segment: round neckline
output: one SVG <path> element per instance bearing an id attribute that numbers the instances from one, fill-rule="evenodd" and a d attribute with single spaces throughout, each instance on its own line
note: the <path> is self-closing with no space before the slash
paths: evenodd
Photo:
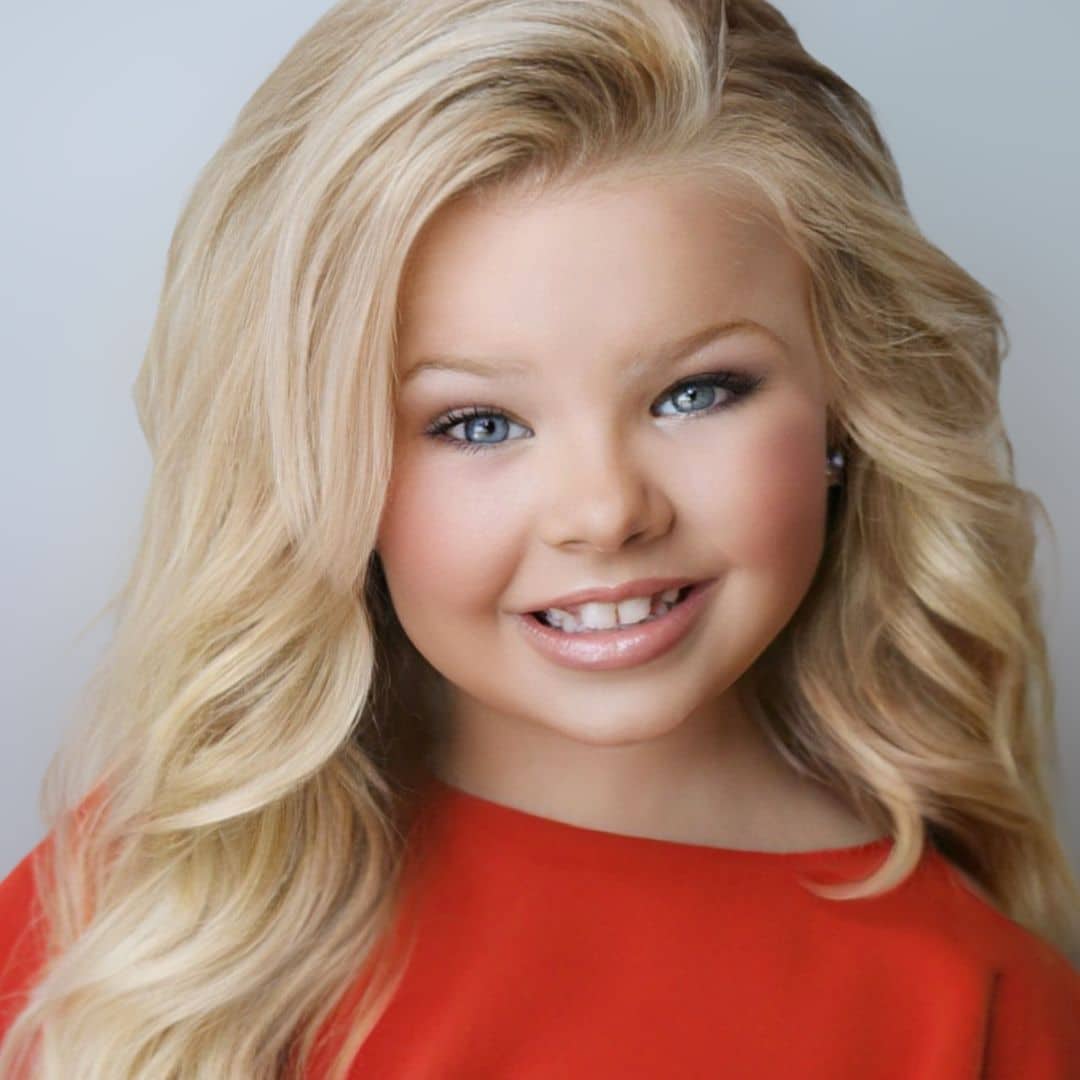
<path id="1" fill-rule="evenodd" d="M 523 851 L 524 840 L 530 853 L 546 852 L 564 856 L 579 856 L 590 861 L 609 857 L 617 861 L 622 857 L 697 858 L 727 862 L 740 862 L 759 867 L 773 866 L 787 868 L 811 864 L 857 861 L 891 850 L 895 837 L 887 835 L 853 845 L 790 851 L 771 851 L 728 847 L 613 832 L 551 818 L 492 800 L 455 787 L 428 771 L 424 780 L 426 787 L 423 796 L 437 827 L 452 820 L 462 821 L 468 834 L 470 825 L 476 825 L 485 837 Z"/>

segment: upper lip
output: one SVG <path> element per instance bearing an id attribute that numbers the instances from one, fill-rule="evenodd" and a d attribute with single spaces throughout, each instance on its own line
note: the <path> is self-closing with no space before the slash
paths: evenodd
<path id="1" fill-rule="evenodd" d="M 690 577 L 650 577 L 627 582 L 613 587 L 596 586 L 584 588 L 527 608 L 524 613 L 547 610 L 552 608 L 565 609 L 582 605 L 587 602 L 616 603 L 626 598 L 647 596 L 674 588 L 681 588 L 703 580 Z"/>

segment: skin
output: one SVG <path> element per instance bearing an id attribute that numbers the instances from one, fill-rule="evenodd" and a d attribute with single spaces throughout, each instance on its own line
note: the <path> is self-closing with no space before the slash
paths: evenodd
<path id="1" fill-rule="evenodd" d="M 442 209 L 413 248 L 399 306 L 399 391 L 393 473 L 377 545 L 397 615 L 415 647 L 447 681 L 446 737 L 430 762 L 435 775 L 472 794 L 560 821 L 630 835 L 756 850 L 803 850 L 862 842 L 876 836 L 823 789 L 797 776 L 769 745 L 742 705 L 740 680 L 801 605 L 823 553 L 827 503 L 827 382 L 811 329 L 807 271 L 773 224 L 737 188 L 709 189 L 688 174 L 660 182 L 609 177 L 529 199 L 509 191 L 483 203 L 471 197 Z M 648 663 L 615 671 L 574 671 L 538 655 L 521 634 L 514 614 L 576 589 L 655 575 L 719 579 L 698 626 L 675 649 Z M 749 319 L 770 331 L 740 331 L 702 348 L 695 355 L 627 376 L 628 363 L 714 322 Z M 408 374 L 426 356 L 448 354 L 524 363 L 526 372 L 490 378 L 452 369 Z M 698 382 L 696 403 L 679 394 L 684 380 L 726 368 L 765 378 L 757 390 L 723 408 L 730 392 Z M 477 403 L 507 418 L 458 422 L 446 436 L 487 446 L 471 454 L 424 432 L 446 412 Z"/>

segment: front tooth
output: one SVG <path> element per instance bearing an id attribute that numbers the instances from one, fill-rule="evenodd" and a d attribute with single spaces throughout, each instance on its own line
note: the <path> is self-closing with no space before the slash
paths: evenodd
<path id="1" fill-rule="evenodd" d="M 634 598 L 619 602 L 616 606 L 618 613 L 618 622 L 622 624 L 635 623 L 647 618 L 651 612 L 652 602 L 650 597 Z"/>
<path id="2" fill-rule="evenodd" d="M 617 604 L 594 602 L 588 602 L 580 606 L 578 617 L 583 624 L 592 628 L 599 629 L 613 628 L 618 624 L 617 613 Z"/>

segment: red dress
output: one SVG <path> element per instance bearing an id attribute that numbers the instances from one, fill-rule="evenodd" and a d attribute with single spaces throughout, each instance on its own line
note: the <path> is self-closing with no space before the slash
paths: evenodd
<path id="1" fill-rule="evenodd" d="M 485 800 L 433 780 L 426 790 L 413 851 L 424 851 L 410 880 L 406 922 L 416 937 L 405 978 L 354 1061 L 352 1076 L 389 1080 L 647 1080 L 672 1077 L 765 1080 L 1080 1080 L 1080 976 L 1066 957 L 976 896 L 932 845 L 908 882 L 878 898 L 850 901 L 819 899 L 799 885 L 800 876 L 826 883 L 864 875 L 888 854 L 890 838 L 846 848 L 794 853 L 754 852 L 627 836 L 563 823 Z M 0 956 L 0 1037 L 40 958 L 30 920 L 34 898 L 29 866 L 35 848 L 0 885 Z M 322 1078 L 339 1034 L 335 1023 L 364 982 L 359 972 L 356 985 L 324 1028 L 325 1043 L 307 1076 Z"/>

